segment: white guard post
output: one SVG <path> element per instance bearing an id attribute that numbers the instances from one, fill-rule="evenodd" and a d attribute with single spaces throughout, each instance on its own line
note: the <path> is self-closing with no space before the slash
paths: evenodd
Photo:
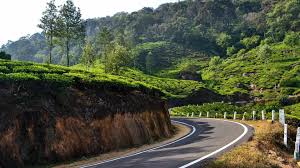
<path id="1" fill-rule="evenodd" d="M 294 155 L 294 159 L 297 161 L 299 161 L 300 158 L 299 153 L 300 148 L 299 150 L 300 146 L 300 127 L 298 127 L 297 132 L 295 146 Z"/>
<path id="2" fill-rule="evenodd" d="M 275 120 L 275 110 L 272 110 L 272 122 L 276 121 Z"/>
<path id="3" fill-rule="evenodd" d="M 261 111 L 262 115 L 261 119 L 263 120 L 267 119 L 265 117 L 265 111 L 263 110 Z"/>
<path id="4" fill-rule="evenodd" d="M 284 109 L 280 109 L 279 112 L 279 121 L 281 124 L 285 124 L 285 114 Z"/>
<path id="5" fill-rule="evenodd" d="M 255 120 L 256 120 L 256 111 L 253 111 L 252 115 L 252 119 Z"/>
<path id="6" fill-rule="evenodd" d="M 247 119 L 245 118 L 247 113 L 245 112 L 244 112 L 242 120 L 243 120 Z"/>
<path id="7" fill-rule="evenodd" d="M 287 137 L 288 133 L 288 125 L 286 124 L 284 124 L 284 144 L 287 148 L 287 139 L 288 135 Z"/>

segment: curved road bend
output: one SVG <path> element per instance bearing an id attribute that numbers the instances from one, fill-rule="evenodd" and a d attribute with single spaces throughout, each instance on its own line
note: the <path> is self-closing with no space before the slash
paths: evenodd
<path id="1" fill-rule="evenodd" d="M 233 148 L 233 147 L 246 141 L 252 136 L 253 130 L 251 127 L 237 123 L 222 120 L 206 119 L 185 119 L 172 119 L 176 122 L 181 122 L 190 127 L 191 131 L 188 135 L 180 139 L 173 143 L 135 154 L 98 163 L 84 166 L 84 168 L 154 168 L 158 167 L 165 168 L 174 168 L 178 167 L 182 168 L 189 167 L 205 167 L 205 162 L 212 159 L 221 154 Z"/>

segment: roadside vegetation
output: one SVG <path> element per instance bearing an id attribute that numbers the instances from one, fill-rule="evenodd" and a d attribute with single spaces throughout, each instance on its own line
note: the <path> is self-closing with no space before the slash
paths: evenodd
<path id="1" fill-rule="evenodd" d="M 239 168 L 281 168 L 279 167 L 292 168 L 297 167 L 296 163 L 293 159 L 293 144 L 292 139 L 289 139 L 291 145 L 287 149 L 283 144 L 283 127 L 277 122 L 273 124 L 271 122 L 261 121 L 255 121 L 257 122 L 250 121 L 244 122 L 254 127 L 255 133 L 253 137 L 250 141 L 245 143 L 229 152 L 223 155 L 207 165 L 208 168 L 230 168 L 234 167 Z M 295 137 L 296 130 L 290 127 L 289 131 L 291 136 Z"/>
<path id="2" fill-rule="evenodd" d="M 72 0 L 67 0 L 62 6 L 57 6 L 55 1 L 51 0 L 42 14 L 39 26 L 43 32 L 23 37 L 14 42 L 9 42 L 0 48 L 0 83 L 17 83 L 20 87 L 28 83 L 39 83 L 56 89 L 76 86 L 82 88 L 100 88 L 104 90 L 123 91 L 133 92 L 137 91 L 175 101 L 196 99 L 190 106 L 187 101 L 182 101 L 186 106 L 172 108 L 171 116 L 199 116 L 201 111 L 203 117 L 209 112 L 210 117 L 222 118 L 223 114 L 227 111 L 227 119 L 233 119 L 233 112 L 237 112 L 237 118 L 241 119 L 246 111 L 245 119 L 251 119 L 253 109 L 257 112 L 257 118 L 261 117 L 261 111 L 265 109 L 268 120 L 272 110 L 285 109 L 288 123 L 293 126 L 299 126 L 300 119 L 300 0 L 211 0 L 207 1 L 195 0 L 187 0 L 176 3 L 163 4 L 156 9 L 146 7 L 138 11 L 130 13 L 121 12 L 109 17 L 83 20 L 80 8 L 76 7 Z M 292 148 L 285 148 L 282 144 L 282 128 L 278 123 L 272 124 L 268 122 L 254 122 L 246 121 L 257 129 L 253 140 L 222 156 L 211 164 L 210 168 L 224 168 L 228 167 L 249 168 L 294 167 L 295 163 L 290 159 Z M 215 96 L 230 102 L 202 103 L 207 95 L 199 95 L 203 89 Z M 295 134 L 295 129 L 291 127 L 290 133 Z"/>
<path id="3" fill-rule="evenodd" d="M 291 106 L 283 106 L 277 103 L 271 102 L 266 104 L 262 104 L 250 103 L 246 105 L 238 105 L 220 102 L 216 102 L 214 103 L 205 103 L 201 105 L 190 105 L 172 108 L 171 113 L 172 116 L 191 116 L 193 112 L 195 117 L 198 117 L 201 112 L 202 117 L 206 117 L 208 111 L 211 118 L 223 118 L 225 111 L 227 114 L 227 119 L 233 119 L 234 112 L 237 112 L 236 118 L 241 120 L 245 112 L 245 120 L 252 120 L 252 112 L 256 110 L 256 115 L 257 119 L 261 119 L 262 111 L 265 111 L 266 119 L 271 119 L 272 114 L 272 110 L 275 110 L 276 114 L 275 118 L 278 119 L 278 113 L 279 109 L 284 108 L 286 113 L 286 121 L 296 127 L 299 120 L 300 120 L 299 111 L 299 103 Z"/>
<path id="4" fill-rule="evenodd" d="M 22 78 L 29 78 L 35 80 L 59 80 L 64 79 L 66 83 L 72 83 L 74 76 L 87 81 L 98 79 L 117 83 L 121 81 L 129 86 L 138 84 L 159 90 L 165 94 L 167 98 L 186 98 L 203 89 L 209 89 L 225 97 L 233 97 L 237 95 L 243 95 L 247 101 L 244 108 L 267 109 L 271 105 L 277 108 L 288 107 L 288 115 L 297 119 L 299 116 L 296 104 L 300 102 L 300 46 L 299 19 L 300 5 L 298 0 L 291 0 L 275 1 L 269 0 L 257 0 L 233 1 L 229 0 L 197 1 L 186 1 L 164 4 L 156 9 L 144 8 L 134 13 L 119 13 L 111 17 L 103 18 L 82 20 L 80 10 L 72 1 L 68 0 L 63 6 L 56 6 L 55 1 L 50 1 L 41 18 L 41 23 L 37 26 L 43 29 L 43 33 L 21 38 L 17 41 L 6 44 L 0 48 L 8 54 L 1 57 L 5 59 L 10 54 L 12 59 L 49 63 L 40 66 L 36 64 L 33 68 L 19 66 L 13 69 L 6 66 L 0 68 L 4 78 Z M 55 74 L 48 72 L 48 75 L 35 75 L 41 72 L 51 71 L 51 63 L 72 66 L 67 72 Z M 61 70 L 67 68 L 61 66 Z"/>
<path id="5" fill-rule="evenodd" d="M 77 65 L 73 67 L 67 67 L 58 65 L 44 64 L 39 64 L 31 62 L 9 61 L 0 59 L 0 81 L 7 81 L 21 82 L 30 81 L 37 81 L 56 84 L 56 86 L 65 87 L 81 84 L 80 83 L 97 87 L 103 87 L 107 89 L 112 88 L 110 89 L 127 88 L 141 90 L 152 94 L 156 93 L 162 97 L 169 98 L 183 98 L 188 96 L 194 92 L 203 89 L 204 85 L 195 81 L 161 78 L 147 75 L 138 70 L 126 69 L 121 70 L 119 75 L 116 75 L 105 73 L 102 65 L 86 70 L 84 65 Z"/>
<path id="6" fill-rule="evenodd" d="M 3 60 L 0 59 L 0 81 L 5 82 L 17 82 L 21 84 L 27 82 L 41 82 L 47 84 L 52 84 L 57 87 L 66 87 L 83 84 L 83 85 L 100 88 L 109 89 L 120 90 L 124 89 L 129 91 L 132 90 L 139 90 L 149 94 L 158 95 L 163 96 L 164 94 L 157 88 L 142 82 L 135 81 L 129 78 L 112 75 L 103 73 L 104 74 L 97 74 L 87 71 L 79 69 L 56 65 L 42 64 L 33 63 L 29 62 L 9 61 Z"/>

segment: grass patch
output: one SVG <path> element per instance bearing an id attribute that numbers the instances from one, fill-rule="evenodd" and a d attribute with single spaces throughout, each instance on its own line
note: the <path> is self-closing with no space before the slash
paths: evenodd
<path id="1" fill-rule="evenodd" d="M 285 148 L 282 143 L 283 141 L 282 134 L 283 136 L 283 127 L 278 123 L 272 124 L 269 122 L 258 121 L 256 122 L 250 121 L 245 123 L 250 125 L 255 128 L 255 134 L 252 140 L 242 145 L 223 155 L 216 160 L 211 163 L 206 167 L 211 168 L 264 168 L 278 168 L 282 167 L 291 168 L 296 167 L 296 163 L 292 160 L 292 151 Z M 295 131 L 294 129 L 289 129 L 290 135 L 294 135 Z"/>

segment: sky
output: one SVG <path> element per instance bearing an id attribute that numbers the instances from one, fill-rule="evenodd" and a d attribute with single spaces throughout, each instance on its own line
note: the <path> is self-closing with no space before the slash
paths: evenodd
<path id="1" fill-rule="evenodd" d="M 14 41 L 19 39 L 19 38 L 28 34 L 31 34 L 42 31 L 37 26 L 44 10 L 45 10 L 46 4 L 49 0 L 0 0 L 0 46 L 10 40 Z M 110 16 L 116 13 L 121 11 L 130 12 L 136 11 L 145 7 L 151 7 L 155 8 L 164 3 L 171 2 L 176 2 L 179 0 L 73 0 L 73 1 L 77 7 L 80 7 L 82 15 L 84 19 L 101 17 Z M 57 5 L 63 4 L 66 0 L 56 0 Z"/>

